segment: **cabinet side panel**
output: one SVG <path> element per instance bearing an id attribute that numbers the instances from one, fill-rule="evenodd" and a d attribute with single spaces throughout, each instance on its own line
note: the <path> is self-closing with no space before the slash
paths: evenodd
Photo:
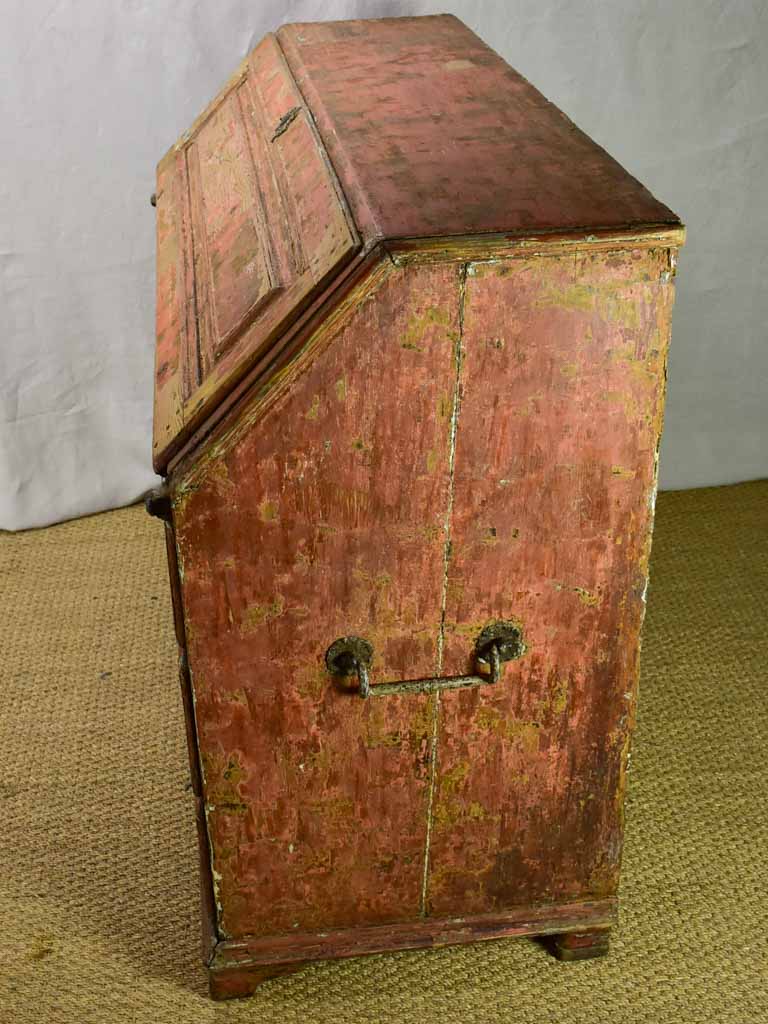
<path id="1" fill-rule="evenodd" d="M 208 839 L 203 804 L 200 767 L 194 718 L 194 707 L 188 668 L 182 597 L 179 577 L 175 536 L 172 523 L 166 522 L 164 527 L 175 631 L 179 653 L 179 679 L 185 722 L 185 727 L 190 774 L 194 801 L 199 861 L 199 883 L 201 899 L 201 949 L 203 962 L 208 963 L 217 941 L 216 928 L 216 912 L 214 903 Z"/>
<path id="2" fill-rule="evenodd" d="M 437 671 L 443 572 L 444 529 L 449 497 L 449 448 L 458 320 L 458 269 L 448 266 L 385 270 L 378 291 L 363 298 L 332 338 L 317 334 L 275 387 L 280 393 L 257 415 L 247 407 L 238 414 L 239 423 L 174 489 L 174 505 L 191 673 L 220 928 L 222 936 L 293 934 L 418 918 L 422 895 L 432 698 L 423 694 L 362 700 L 353 685 L 330 678 L 323 659 L 332 640 L 350 634 L 365 637 L 376 648 L 372 682 L 433 675 Z"/>
<path id="3" fill-rule="evenodd" d="M 433 914 L 485 912 L 523 901 L 606 896 L 617 888 L 622 833 L 623 776 L 636 696 L 639 636 L 644 606 L 672 291 L 669 249 L 624 252 L 582 253 L 469 265 L 464 305 L 462 374 L 445 631 L 445 673 L 467 671 L 468 642 L 489 620 L 517 620 L 529 649 L 521 660 L 507 663 L 499 685 L 443 695 L 440 706 L 438 755 L 431 835 L 428 905 Z"/>

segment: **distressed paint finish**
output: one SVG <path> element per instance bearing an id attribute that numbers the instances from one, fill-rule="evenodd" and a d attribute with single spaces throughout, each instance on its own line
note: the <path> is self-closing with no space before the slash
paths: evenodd
<path id="1" fill-rule="evenodd" d="M 366 955 L 394 950 L 443 947 L 447 945 L 532 935 L 556 935 L 565 940 L 573 933 L 577 939 L 569 944 L 574 949 L 603 942 L 616 919 L 616 899 L 517 908 L 498 914 L 446 919 L 427 919 L 401 924 L 359 927 L 342 931 L 330 931 L 309 935 L 272 936 L 265 939 L 228 940 L 220 943 L 211 962 L 211 990 L 215 998 L 227 998 L 236 990 L 241 994 L 246 994 L 268 977 L 291 970 L 309 961 Z"/>
<path id="2" fill-rule="evenodd" d="M 511 619 L 521 623 L 529 651 L 521 661 L 508 664 L 500 686 L 442 695 L 437 736 L 438 766 L 433 804 L 428 899 L 429 913 L 480 913 L 521 902 L 607 896 L 616 891 L 621 847 L 623 771 L 635 700 L 639 632 L 643 611 L 672 292 L 669 249 L 635 250 L 471 264 L 467 278 L 463 321 L 462 368 L 445 626 L 445 672 L 467 671 L 467 639 L 491 619 Z"/>
<path id="3" fill-rule="evenodd" d="M 449 448 L 458 326 L 458 270 L 451 264 L 399 271 L 387 260 L 377 293 L 354 309 L 333 338 L 310 339 L 311 357 L 288 373 L 265 409 L 259 405 L 173 489 L 188 648 L 222 935 L 271 934 L 412 919 L 420 915 L 430 755 L 431 697 L 411 696 L 362 701 L 354 691 L 334 684 L 324 668 L 324 652 L 336 637 L 356 632 L 373 641 L 380 681 L 431 675 L 438 671 L 445 519 L 449 500 Z"/>
<path id="4" fill-rule="evenodd" d="M 159 379 L 154 446 L 155 467 L 163 469 L 179 435 L 192 429 L 296 315 L 357 250 L 360 243 L 347 211 L 345 199 L 274 37 L 268 35 L 252 53 L 210 107 L 161 162 L 158 169 L 159 246 L 170 267 L 158 292 L 158 335 L 163 332 L 163 373 Z"/>
<path id="5" fill-rule="evenodd" d="M 439 16 L 284 27 L 264 39 L 158 167 L 158 302 L 154 461 L 173 497 L 166 536 L 201 850 L 205 956 L 215 997 L 248 994 L 260 981 L 311 960 L 527 934 L 555 934 L 564 959 L 603 953 L 615 918 L 626 758 L 634 711 L 675 256 L 685 234 L 676 217 L 455 18 Z M 394 693 L 397 681 L 477 675 L 471 652 L 480 629 L 498 618 L 519 623 L 529 648 L 496 685 Z M 373 642 L 375 699 L 362 700 L 352 680 L 331 679 L 323 659 L 332 640 L 353 634 Z M 167 516 L 167 498 L 150 504 Z"/>
<path id="6" fill-rule="evenodd" d="M 183 428 L 182 407 L 182 355 L 186 348 L 186 311 L 185 254 L 183 236 L 183 195 L 181 171 L 174 162 L 167 162 L 158 168 L 157 185 L 159 194 L 164 194 L 168 200 L 157 205 L 156 236 L 156 333 L 154 418 L 153 427 L 154 445 L 156 450 L 161 438 L 176 436 Z"/>
<path id="7" fill-rule="evenodd" d="M 452 15 L 285 25 L 276 34 L 296 80 L 314 114 L 321 135 L 346 192 L 364 238 L 410 238 L 494 232 L 529 235 L 538 231 L 678 223 L 678 218 L 469 29 Z"/>
<path id="8" fill-rule="evenodd" d="M 382 239 L 430 239 L 496 233 L 506 239 L 574 230 L 595 232 L 677 224 L 677 218 L 456 18 L 444 16 L 284 26 L 256 47 L 218 96 L 162 160 L 158 168 L 157 205 L 166 222 L 176 222 L 174 241 L 183 278 L 173 296 L 167 284 L 158 290 L 158 333 L 165 332 L 156 406 L 153 458 L 156 470 L 163 473 L 174 455 L 323 286 L 334 279 L 362 245 L 367 252 Z"/>

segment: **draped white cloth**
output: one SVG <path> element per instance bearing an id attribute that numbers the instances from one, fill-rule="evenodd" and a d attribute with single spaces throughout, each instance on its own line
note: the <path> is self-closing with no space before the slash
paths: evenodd
<path id="1" fill-rule="evenodd" d="M 765 386 L 768 375 L 767 200 L 768 116 L 767 7 L 759 0 L 556 0 L 441 3 L 243 0 L 3 0 L 0 32 L 0 529 L 38 526 L 132 502 L 156 481 L 150 465 L 154 288 L 154 213 L 149 204 L 156 161 L 210 99 L 252 45 L 281 22 L 452 11 L 464 20 L 689 223 L 689 243 L 682 257 L 670 374 L 667 432 L 662 455 L 662 486 L 685 487 L 751 478 L 768 473 Z"/>

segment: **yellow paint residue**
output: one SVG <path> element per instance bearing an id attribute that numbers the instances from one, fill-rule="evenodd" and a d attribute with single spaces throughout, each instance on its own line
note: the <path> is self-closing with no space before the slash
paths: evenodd
<path id="1" fill-rule="evenodd" d="M 400 730 L 387 730 L 385 708 L 375 707 L 372 710 L 363 733 L 363 743 L 367 749 L 387 748 L 391 749 L 401 747 L 403 740 L 403 736 Z"/>
<path id="2" fill-rule="evenodd" d="M 448 313 L 435 307 L 429 307 L 421 314 L 414 315 L 409 322 L 404 339 L 401 344 L 403 348 L 422 352 L 421 344 L 428 329 L 432 324 L 437 324 L 446 328 L 450 321 Z"/>
<path id="3" fill-rule="evenodd" d="M 519 742 L 525 751 L 531 753 L 538 751 L 539 743 L 539 724 L 529 721 L 504 717 L 496 708 L 486 707 L 480 709 L 475 719 L 480 729 L 493 731 L 511 742 Z"/>
<path id="4" fill-rule="evenodd" d="M 572 587 L 573 592 L 577 594 L 582 603 L 588 606 L 596 606 L 599 602 L 599 596 L 590 592 L 583 588 L 577 587 Z"/>
<path id="5" fill-rule="evenodd" d="M 220 490 L 231 490 L 234 486 L 229 477 L 228 468 L 223 458 L 221 457 L 211 461 L 210 467 L 209 478 L 216 489 Z"/>
<path id="6" fill-rule="evenodd" d="M 241 633 L 250 633 L 257 629 L 265 623 L 284 614 L 284 598 L 279 594 L 272 602 L 265 604 L 253 604 L 246 609 L 240 628 Z"/>
<path id="7" fill-rule="evenodd" d="M 324 800 L 308 802 L 306 805 L 308 810 L 318 815 L 322 821 L 341 823 L 347 821 L 354 815 L 355 807 L 352 799 L 345 797 L 339 796 L 335 797 L 328 797 Z"/>
<path id="8" fill-rule="evenodd" d="M 593 285 L 573 282 L 565 285 L 551 281 L 544 289 L 536 305 L 544 308 L 555 306 L 571 311 L 596 314 L 608 323 L 618 323 L 635 330 L 639 327 L 639 314 L 637 298 L 632 292 L 628 282 L 605 280 Z"/>
<path id="9" fill-rule="evenodd" d="M 497 545 L 499 541 L 496 528 L 492 526 L 480 527 L 481 537 L 481 543 L 485 546 L 491 547 Z"/>
<path id="10" fill-rule="evenodd" d="M 245 778 L 245 773 L 238 761 L 235 757 L 230 757 L 226 767 L 222 773 L 223 778 L 234 786 L 242 779 Z"/>
<path id="11" fill-rule="evenodd" d="M 442 392 L 439 397 L 437 410 L 439 419 L 448 420 L 451 416 L 452 410 L 452 403 L 450 397 L 446 392 Z"/>
<path id="12" fill-rule="evenodd" d="M 384 571 L 378 574 L 368 572 L 356 567 L 353 571 L 353 577 L 369 586 L 372 586 L 378 589 L 384 588 L 390 586 L 392 582 L 392 578 L 390 574 Z"/>
<path id="13" fill-rule="evenodd" d="M 433 817 L 433 828 L 441 830 L 456 824 L 459 820 L 467 816 L 470 806 L 459 794 L 460 787 L 469 772 L 469 764 L 465 762 L 459 762 L 450 769 L 443 773 L 439 782 L 439 795 L 434 808 Z M 483 817 L 484 813 L 479 805 L 475 805 L 480 811 L 479 817 Z"/>
<path id="14" fill-rule="evenodd" d="M 331 683 L 330 677 L 324 665 L 311 664 L 300 669 L 297 674 L 297 690 L 302 696 L 315 701 L 319 700 L 326 689 Z M 310 754 L 306 760 L 308 761 L 311 756 Z"/>
<path id="15" fill-rule="evenodd" d="M 559 681 L 552 698 L 551 706 L 554 713 L 561 714 L 566 710 L 568 699 L 568 691 L 569 687 L 568 678 Z"/>
<path id="16" fill-rule="evenodd" d="M 259 517 L 264 523 L 278 521 L 278 508 L 275 502 L 265 499 L 259 506 Z"/>
<path id="17" fill-rule="evenodd" d="M 586 312 L 592 312 L 595 306 L 596 296 L 594 289 L 584 284 L 573 283 L 562 287 L 552 284 L 547 287 L 537 305 L 554 305 L 569 309 L 577 309 Z"/>

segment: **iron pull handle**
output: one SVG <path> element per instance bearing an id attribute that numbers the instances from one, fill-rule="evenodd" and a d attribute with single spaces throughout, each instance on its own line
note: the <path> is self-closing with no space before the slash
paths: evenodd
<path id="1" fill-rule="evenodd" d="M 358 676 L 358 691 L 361 698 L 410 693 L 425 693 L 448 689 L 455 689 L 486 685 L 495 685 L 501 678 L 503 662 L 521 657 L 526 649 L 519 626 L 509 622 L 494 622 L 484 628 L 476 640 L 474 652 L 476 665 L 489 667 L 489 675 L 478 674 L 449 677 L 432 677 L 381 683 L 372 686 L 370 678 L 374 652 L 371 642 L 356 636 L 347 636 L 339 638 L 330 645 L 325 655 L 326 667 L 331 675 L 339 677 Z"/>

